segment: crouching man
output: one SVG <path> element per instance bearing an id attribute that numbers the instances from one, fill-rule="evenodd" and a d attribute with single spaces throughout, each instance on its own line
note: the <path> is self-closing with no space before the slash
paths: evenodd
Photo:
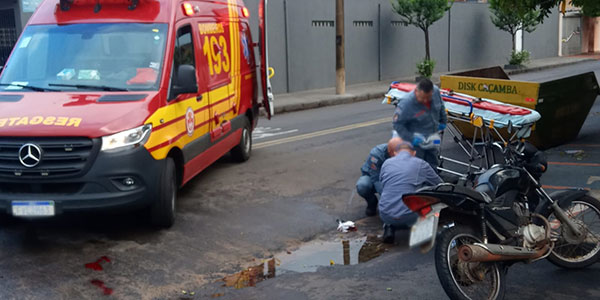
<path id="1" fill-rule="evenodd" d="M 390 157 L 387 148 L 387 144 L 384 143 L 376 146 L 370 151 L 369 155 L 361 168 L 362 175 L 356 183 L 357 193 L 367 201 L 367 207 L 364 213 L 368 216 L 374 216 L 376 212 L 378 200 L 376 194 L 381 195 L 382 189 L 380 181 L 380 171 L 384 161 Z"/>
<path id="2" fill-rule="evenodd" d="M 380 217 L 384 224 L 384 233 L 383 238 L 385 243 L 394 243 L 395 229 L 408 229 L 416 222 L 418 218 L 417 214 L 413 212 L 403 203 L 402 198 L 403 194 L 415 192 L 419 188 L 426 185 L 436 185 L 443 182 L 441 179 L 428 163 L 419 158 L 415 157 L 415 151 L 412 143 L 406 142 L 399 138 L 392 138 L 388 143 L 388 151 L 391 157 L 384 162 L 380 174 L 380 179 L 382 186 L 382 190 L 378 205 Z"/>

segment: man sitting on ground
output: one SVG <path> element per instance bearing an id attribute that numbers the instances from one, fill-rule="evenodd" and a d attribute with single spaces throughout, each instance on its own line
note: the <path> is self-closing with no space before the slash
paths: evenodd
<path id="1" fill-rule="evenodd" d="M 412 143 L 406 142 L 399 138 L 392 138 L 388 143 L 388 152 L 392 158 L 386 160 L 383 164 L 380 174 L 380 180 L 382 184 L 382 191 L 379 202 L 379 214 L 384 224 L 384 233 L 383 238 L 385 243 L 393 243 L 395 235 L 394 229 L 409 229 L 418 219 L 417 214 L 413 212 L 403 203 L 402 198 L 403 194 L 415 192 L 419 188 L 425 185 L 436 185 L 443 182 L 441 179 L 428 163 L 419 158 L 415 157 L 415 152 Z"/>

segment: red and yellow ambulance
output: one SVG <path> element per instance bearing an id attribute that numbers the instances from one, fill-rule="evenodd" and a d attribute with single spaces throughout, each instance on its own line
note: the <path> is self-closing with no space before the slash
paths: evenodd
<path id="1" fill-rule="evenodd" d="M 167 228 L 174 223 L 177 189 L 229 151 L 235 160 L 244 161 L 249 158 L 252 144 L 251 133 L 257 123 L 259 107 L 264 106 L 269 118 L 273 110 L 266 49 L 266 0 L 259 3 L 261 64 L 257 71 L 253 42 L 249 26 L 249 11 L 240 0 L 45 0 L 31 17 L 0 76 L 0 211 L 19 217 L 53 216 L 63 212 L 147 208 L 153 224 Z M 262 89 L 263 101 L 257 101 L 259 83 Z"/>

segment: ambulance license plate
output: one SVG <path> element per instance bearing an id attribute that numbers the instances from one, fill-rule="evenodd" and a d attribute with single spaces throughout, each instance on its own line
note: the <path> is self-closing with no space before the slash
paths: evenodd
<path id="1" fill-rule="evenodd" d="M 436 215 L 430 215 L 423 219 L 419 219 L 415 225 L 411 228 L 411 232 L 409 242 L 410 247 L 418 246 L 422 244 L 431 240 L 436 232 L 435 223 Z"/>
<path id="2" fill-rule="evenodd" d="M 55 205 L 54 201 L 12 201 L 12 212 L 13 216 L 22 217 L 28 217 L 51 216 L 55 216 Z"/>

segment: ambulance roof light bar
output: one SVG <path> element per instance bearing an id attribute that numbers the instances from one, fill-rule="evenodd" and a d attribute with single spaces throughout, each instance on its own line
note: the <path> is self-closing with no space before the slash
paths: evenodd
<path id="1" fill-rule="evenodd" d="M 194 15 L 194 11 L 193 7 L 190 3 L 184 2 L 182 6 L 184 11 L 184 13 L 186 16 L 190 16 Z"/>
<path id="2" fill-rule="evenodd" d="M 182 7 L 183 11 L 186 16 L 192 16 L 200 12 L 200 8 L 197 5 L 195 6 L 187 2 L 182 3 Z"/>
<path id="3" fill-rule="evenodd" d="M 101 10 L 102 6 L 101 3 L 100 5 L 101 0 L 60 0 L 59 6 L 62 11 L 68 11 L 74 3 L 75 4 L 95 4 L 94 8 L 94 12 L 97 13 Z M 128 9 L 130 10 L 134 10 L 138 5 L 139 4 L 139 0 L 122 0 L 121 2 L 125 3 L 129 3 Z"/>

